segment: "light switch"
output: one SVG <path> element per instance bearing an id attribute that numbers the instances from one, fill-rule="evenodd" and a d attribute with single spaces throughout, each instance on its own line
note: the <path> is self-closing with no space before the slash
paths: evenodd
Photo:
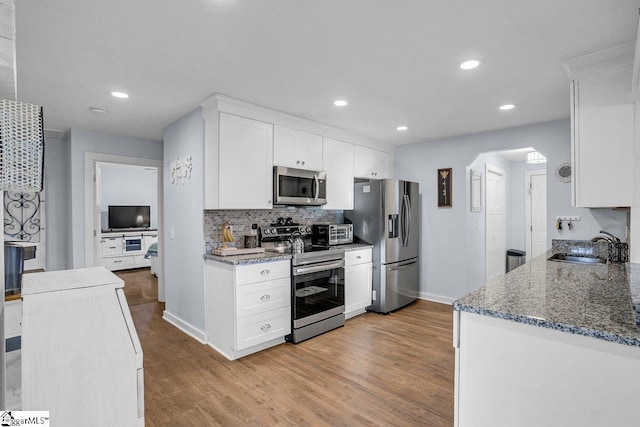
<path id="1" fill-rule="evenodd" d="M 172 241 L 175 237 L 175 230 L 172 226 L 170 229 L 170 239 L 172 239 Z"/>

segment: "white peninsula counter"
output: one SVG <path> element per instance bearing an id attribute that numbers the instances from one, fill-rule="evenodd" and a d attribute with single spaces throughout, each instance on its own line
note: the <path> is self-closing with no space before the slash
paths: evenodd
<path id="1" fill-rule="evenodd" d="M 616 264 L 573 264 L 548 261 L 551 250 L 453 303 L 454 304 L 454 345 L 456 349 L 455 402 L 455 425 L 459 427 L 535 426 L 628 427 L 640 425 L 640 407 L 638 403 L 640 376 L 640 329 L 636 323 L 638 300 L 640 296 L 640 265 L 628 263 Z"/>
<path id="2" fill-rule="evenodd" d="M 142 351 L 123 291 L 124 282 L 104 267 L 80 269 L 29 274 L 23 276 L 22 297 L 23 301 L 22 324 L 22 410 L 50 411 L 50 425 L 119 426 L 144 426 L 144 405 Z"/>

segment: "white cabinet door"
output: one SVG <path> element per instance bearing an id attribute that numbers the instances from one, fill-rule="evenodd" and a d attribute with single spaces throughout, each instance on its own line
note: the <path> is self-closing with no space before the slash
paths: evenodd
<path id="1" fill-rule="evenodd" d="M 347 210 L 353 209 L 354 188 L 353 184 L 354 175 L 353 170 L 354 148 L 352 144 L 328 138 L 323 138 L 323 162 L 324 170 L 327 174 L 326 188 L 327 202 L 322 209 Z"/>
<path id="2" fill-rule="evenodd" d="M 361 178 L 370 178 L 379 179 L 390 178 L 388 164 L 388 153 L 378 150 L 366 147 L 356 145 L 354 148 L 354 176 Z"/>
<path id="3" fill-rule="evenodd" d="M 346 265 L 345 268 L 345 317 L 349 318 L 365 312 L 366 307 L 371 306 L 372 290 L 372 276 L 371 249 L 364 249 L 359 251 L 347 252 L 345 258 Z"/>
<path id="4" fill-rule="evenodd" d="M 586 76 L 573 81 L 573 131 L 574 205 L 581 207 L 608 207 L 629 206 L 633 203 L 634 119 L 634 106 L 631 101 L 632 66 L 628 65 Z"/>
<path id="5" fill-rule="evenodd" d="M 220 112 L 219 129 L 219 209 L 272 209 L 273 153 L 273 125 Z"/>
<path id="6" fill-rule="evenodd" d="M 274 125 L 274 165 L 281 166 L 318 171 L 323 170 L 322 145 L 322 137 L 317 135 L 311 134 L 277 125 Z"/>

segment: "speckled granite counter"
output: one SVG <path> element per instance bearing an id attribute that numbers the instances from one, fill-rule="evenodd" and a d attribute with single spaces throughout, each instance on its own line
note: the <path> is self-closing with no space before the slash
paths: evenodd
<path id="1" fill-rule="evenodd" d="M 252 264 L 285 260 L 290 260 L 293 256 L 289 253 L 264 252 L 264 253 L 229 256 L 221 256 L 209 254 L 204 255 L 204 259 L 207 260 L 215 261 L 227 264 L 236 265 Z"/>
<path id="2" fill-rule="evenodd" d="M 638 318 L 636 309 L 640 309 L 640 264 L 623 263 L 618 265 L 613 263 L 590 265 L 546 261 L 555 252 L 551 250 L 453 303 L 454 310 L 464 311 L 597 338 L 616 343 L 640 347 L 640 328 L 636 322 Z"/>
<path id="3" fill-rule="evenodd" d="M 290 260 L 293 256 L 289 253 L 263 252 L 265 253 L 241 255 L 220 256 L 209 254 L 204 255 L 204 260 L 210 260 L 233 265 L 237 265 L 252 264 L 268 262 L 284 260 Z M 356 243 L 356 244 L 339 245 L 330 248 L 329 250 L 344 250 L 345 252 L 368 248 L 373 248 L 373 245 Z"/>

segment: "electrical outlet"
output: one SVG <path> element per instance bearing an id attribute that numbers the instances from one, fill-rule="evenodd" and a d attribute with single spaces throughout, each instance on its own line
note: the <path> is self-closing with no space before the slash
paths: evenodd
<path id="1" fill-rule="evenodd" d="M 581 219 L 581 216 L 556 216 L 555 218 L 557 222 L 559 220 L 564 221 L 573 221 L 573 222 L 582 220 Z"/>

